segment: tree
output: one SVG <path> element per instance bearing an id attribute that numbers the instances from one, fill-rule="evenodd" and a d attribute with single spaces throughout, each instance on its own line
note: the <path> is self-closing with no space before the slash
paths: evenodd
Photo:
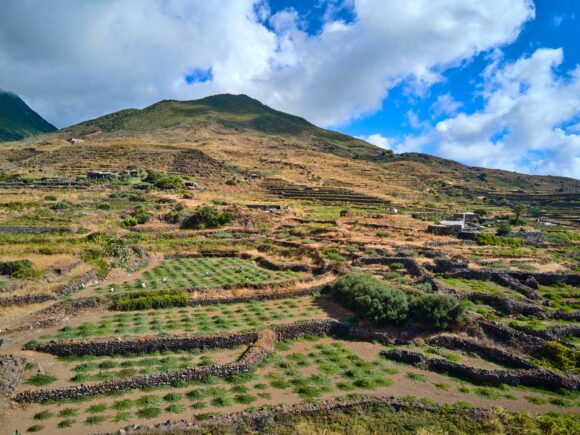
<path id="1" fill-rule="evenodd" d="M 465 308 L 462 303 L 452 296 L 433 294 L 428 294 L 417 297 L 411 301 L 409 309 L 415 321 L 426 324 L 436 329 L 446 329 L 458 323 L 463 320 L 465 312 Z"/>
<path id="2" fill-rule="evenodd" d="M 370 273 L 364 272 L 354 272 L 338 279 L 334 286 L 332 294 L 338 302 L 352 310 L 358 315 L 367 319 L 371 322 L 378 325 L 391 324 L 398 324 L 407 320 L 408 316 L 408 299 L 406 294 L 400 290 L 389 286 L 385 283 L 374 278 Z"/>
<path id="3" fill-rule="evenodd" d="M 522 215 L 526 210 L 526 206 L 523 204 L 515 204 L 511 206 L 511 207 L 514 214 L 514 218 L 513 221 L 516 225 L 520 223 Z"/>
<path id="4" fill-rule="evenodd" d="M 181 225 L 182 228 L 187 229 L 216 228 L 227 224 L 234 220 L 235 214 L 229 211 L 220 212 L 211 206 L 204 206 L 198 208 L 190 215 L 185 218 Z"/>
<path id="5" fill-rule="evenodd" d="M 505 236 L 509 235 L 511 231 L 511 227 L 509 223 L 504 223 L 500 224 L 496 232 L 496 235 L 499 236 Z"/>

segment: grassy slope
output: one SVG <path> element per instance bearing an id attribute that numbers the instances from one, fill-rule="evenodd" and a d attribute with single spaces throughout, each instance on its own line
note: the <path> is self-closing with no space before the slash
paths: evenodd
<path id="1" fill-rule="evenodd" d="M 57 129 L 45 120 L 28 106 L 24 101 L 14 94 L 0 90 L 0 142 L 17 140 L 37 134 L 54 131 Z"/>

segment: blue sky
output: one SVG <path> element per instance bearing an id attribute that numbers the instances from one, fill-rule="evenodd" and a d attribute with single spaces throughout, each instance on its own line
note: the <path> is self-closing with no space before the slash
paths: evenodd
<path id="1" fill-rule="evenodd" d="M 409 121 L 409 110 L 423 120 L 432 123 L 443 118 L 433 113 L 431 107 L 440 95 L 449 94 L 462 105 L 462 110 L 469 112 L 482 109 L 483 99 L 478 92 L 478 87 L 482 85 L 483 80 L 481 76 L 483 71 L 489 63 L 489 52 L 480 54 L 459 66 L 443 71 L 444 81 L 434 85 L 422 99 L 407 94 L 404 83 L 392 90 L 379 111 L 369 116 L 362 117 L 346 125 L 338 126 L 338 130 L 347 134 L 357 136 L 366 136 L 375 133 L 390 137 L 416 133 L 418 129 L 413 127 Z M 565 77 L 568 71 L 580 63 L 580 0 L 535 0 L 536 17 L 525 24 L 521 33 L 515 42 L 500 47 L 507 62 L 529 55 L 539 47 L 562 48 L 564 52 L 564 60 L 558 69 L 558 73 Z M 433 147 L 431 146 L 424 151 L 433 152 Z M 316 31 L 314 22 L 311 30 Z"/>
<path id="2" fill-rule="evenodd" d="M 395 152 L 426 152 L 472 165 L 530 173 L 580 177 L 580 0 L 216 0 L 56 0 L 40 5 L 37 0 L 0 0 L 0 88 L 15 92 L 55 126 L 63 127 L 129 107 L 142 108 L 163 99 L 191 100 L 219 93 L 247 94 L 276 109 L 301 116 L 318 125 L 348 133 Z"/>

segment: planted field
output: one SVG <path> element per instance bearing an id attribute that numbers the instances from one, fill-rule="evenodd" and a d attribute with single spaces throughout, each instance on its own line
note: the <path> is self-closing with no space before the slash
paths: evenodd
<path id="1" fill-rule="evenodd" d="M 240 331 L 260 329 L 272 324 L 290 322 L 303 319 L 320 319 L 328 317 L 328 311 L 332 304 L 323 298 L 318 299 L 308 296 L 299 298 L 274 301 L 257 301 L 244 304 L 218 305 L 121 313 L 103 316 L 98 322 L 87 322 L 75 327 L 65 327 L 53 335 L 42 337 L 42 340 L 53 340 L 82 339 L 94 337 L 145 335 L 173 335 L 181 333 L 204 335 L 221 332 Z"/>
<path id="2" fill-rule="evenodd" d="M 203 381 L 178 383 L 163 387 L 149 387 L 147 391 L 137 390 L 26 406 L 18 420 L 10 422 L 10 428 L 39 426 L 47 433 L 77 433 L 81 431 L 107 430 L 131 424 L 153 423 L 205 415 L 227 413 L 257 406 L 306 402 L 315 402 L 319 400 L 356 398 L 362 395 L 394 395 L 410 403 L 453 403 L 462 408 L 474 406 L 502 406 L 512 410 L 572 410 L 578 399 L 577 394 L 572 392 L 552 393 L 518 387 L 488 387 L 386 360 L 380 353 L 387 348 L 379 344 L 346 341 L 325 337 L 311 337 L 278 343 L 276 350 L 256 371 L 222 378 L 211 376 Z M 238 348 L 226 351 L 165 353 L 154 355 L 68 358 L 58 363 L 70 365 L 70 374 L 83 374 L 91 381 L 92 375 L 107 379 L 122 370 L 170 370 L 182 364 L 203 365 L 210 361 L 220 362 L 233 358 L 244 349 Z M 447 359 L 472 358 L 443 350 L 423 347 L 420 351 Z"/>
<path id="3" fill-rule="evenodd" d="M 113 285 L 96 289 L 95 293 L 102 294 L 113 288 L 115 292 L 123 292 L 140 291 L 145 289 L 158 290 L 205 289 L 234 285 L 240 286 L 297 279 L 301 276 L 297 273 L 292 271 L 272 271 L 259 267 L 250 260 L 246 260 L 233 257 L 229 258 L 185 258 L 164 260 L 160 265 L 151 270 L 143 273 L 141 278 L 132 282 L 127 282 L 121 285 Z"/>

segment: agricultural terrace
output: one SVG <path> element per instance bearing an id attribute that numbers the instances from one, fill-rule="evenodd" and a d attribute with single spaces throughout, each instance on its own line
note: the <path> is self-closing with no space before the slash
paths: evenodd
<path id="1" fill-rule="evenodd" d="M 333 433 L 359 428 L 361 432 L 389 432 L 486 433 L 491 432 L 580 433 L 579 409 L 578 229 L 564 220 L 554 227 L 542 228 L 526 215 L 521 225 L 544 234 L 545 244 L 505 247 L 426 232 L 445 200 L 454 213 L 483 207 L 493 218 L 484 231 L 499 229 L 510 207 L 442 196 L 440 204 L 427 205 L 413 198 L 398 206 L 345 187 L 323 186 L 316 190 L 271 180 L 218 182 L 207 189 L 160 188 L 143 176 L 51 190 L 20 188 L 0 197 L 0 212 L 8 232 L 0 234 L 0 274 L 1 362 L 3 430 L 9 433 L 73 434 L 114 432 L 135 425 L 151 426 L 184 420 L 195 433 L 248 431 L 291 434 L 297 428 L 322 427 Z M 267 418 L 238 423 L 238 411 Z M 245 208 L 251 204 L 284 205 L 272 211 Z M 301 409 L 323 409 L 304 418 Z M 202 214 L 212 219 L 200 224 Z"/>
<path id="2" fill-rule="evenodd" d="M 144 289 L 159 290 L 200 290 L 230 286 L 242 287 L 255 284 L 297 280 L 301 275 L 290 270 L 282 271 L 275 271 L 267 270 L 256 265 L 254 261 L 232 257 L 222 258 L 207 257 L 209 258 L 183 258 L 163 260 L 160 265 L 149 271 L 144 272 L 139 279 L 121 284 L 95 288 L 95 294 L 104 294 L 112 289 L 116 292 L 125 292 L 140 291 Z"/>

